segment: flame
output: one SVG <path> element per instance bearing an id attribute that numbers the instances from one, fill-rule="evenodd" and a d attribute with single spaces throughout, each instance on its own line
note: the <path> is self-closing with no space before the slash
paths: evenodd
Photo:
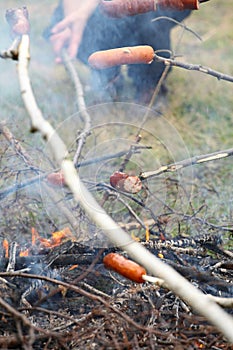
<path id="1" fill-rule="evenodd" d="M 131 238 L 136 241 L 139 242 L 140 242 L 140 238 L 136 236 L 135 235 L 132 231 L 131 236 Z"/>
<path id="2" fill-rule="evenodd" d="M 205 345 L 202 343 L 198 341 L 196 341 L 196 346 L 200 349 L 205 349 Z"/>
<path id="3" fill-rule="evenodd" d="M 67 227 L 59 231 L 57 231 L 52 233 L 52 237 L 49 239 L 44 238 L 39 235 L 35 228 L 32 228 L 32 245 L 34 245 L 38 242 L 40 243 L 42 247 L 47 248 L 51 248 L 55 247 L 59 245 L 65 240 L 70 239 L 74 239 L 72 233 L 68 227 Z"/>
<path id="4" fill-rule="evenodd" d="M 20 257 L 24 257 L 29 256 L 29 249 L 27 249 L 25 250 L 20 252 L 19 255 Z"/>
<path id="5" fill-rule="evenodd" d="M 69 238 L 73 239 L 74 238 L 72 234 L 72 233 L 68 227 L 67 227 L 63 229 L 63 230 L 52 233 L 52 237 L 50 241 L 51 241 L 52 246 L 56 246 L 61 244 L 64 239 L 68 239 Z"/>
<path id="6" fill-rule="evenodd" d="M 9 243 L 6 238 L 5 240 L 4 238 L 3 243 L 3 247 L 5 251 L 5 258 L 9 258 Z"/>
<path id="7" fill-rule="evenodd" d="M 150 239 L 150 233 L 148 225 L 146 223 L 146 228 L 145 237 L 147 243 Z"/>
<path id="8" fill-rule="evenodd" d="M 32 246 L 34 246 L 38 245 L 43 248 L 52 248 L 58 246 L 65 241 L 69 239 L 74 240 L 74 237 L 71 231 L 68 227 L 66 227 L 60 231 L 53 232 L 50 239 L 48 239 L 41 237 L 37 230 L 33 227 L 31 229 L 31 236 Z M 9 242 L 5 238 L 2 243 L 5 254 L 5 258 L 9 258 Z M 26 257 L 30 255 L 30 248 L 27 248 L 27 249 L 20 251 L 19 254 L 20 257 Z"/>
<path id="9" fill-rule="evenodd" d="M 69 271 L 71 271 L 75 269 L 80 265 L 76 264 L 74 265 L 72 265 L 69 269 Z"/>
<path id="10" fill-rule="evenodd" d="M 35 245 L 37 240 L 40 238 L 39 234 L 35 228 L 33 226 L 31 229 L 31 233 L 32 245 Z"/>

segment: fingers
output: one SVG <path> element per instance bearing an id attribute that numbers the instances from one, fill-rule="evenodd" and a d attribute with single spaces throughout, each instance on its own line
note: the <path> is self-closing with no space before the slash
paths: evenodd
<path id="1" fill-rule="evenodd" d="M 59 58 L 62 48 L 67 47 L 67 52 L 71 59 L 75 58 L 77 54 L 80 43 L 82 39 L 83 32 L 86 25 L 87 18 L 82 16 L 76 12 L 71 14 L 58 23 L 53 27 L 51 31 L 52 35 L 50 39 L 55 53 L 57 56 L 56 62 L 61 61 Z"/>
<path id="2" fill-rule="evenodd" d="M 68 47 L 67 52 L 70 58 L 72 59 L 76 57 L 78 50 L 79 45 L 81 40 L 81 37 L 76 35 L 72 35 L 74 36 L 71 36 L 70 42 Z"/>
<path id="3" fill-rule="evenodd" d="M 86 23 L 82 21 L 79 22 L 74 24 L 73 25 L 71 29 L 71 34 L 68 47 L 68 53 L 70 57 L 72 59 L 76 57 L 78 50 L 80 44 L 82 39 L 83 33 L 85 26 Z"/>
<path id="4" fill-rule="evenodd" d="M 62 31 L 68 27 L 70 27 L 76 23 L 81 22 L 79 21 L 86 23 L 87 18 L 81 15 L 80 14 L 78 11 L 76 11 L 65 17 L 64 19 L 59 22 L 52 28 L 51 33 L 54 34 L 58 33 L 58 32 Z M 85 21 L 82 20 L 85 19 Z"/>
<path id="5" fill-rule="evenodd" d="M 51 36 L 50 39 L 51 44 L 56 57 L 56 62 L 61 62 L 61 59 L 57 59 L 61 57 L 61 52 L 63 48 L 67 48 L 67 52 L 71 59 L 75 58 L 77 54 L 78 48 L 80 44 L 82 37 L 79 32 L 71 31 L 71 29 L 70 28 L 66 28 L 66 29 L 58 33 Z"/>
<path id="6" fill-rule="evenodd" d="M 50 39 L 51 44 L 56 57 L 55 60 L 56 63 L 60 63 L 62 61 L 61 56 L 61 50 L 65 47 L 66 47 L 69 42 L 71 34 L 71 30 L 68 28 L 66 28 L 66 29 L 58 33 L 51 36 Z"/>
<path id="7" fill-rule="evenodd" d="M 59 22 L 52 28 L 51 32 L 52 34 L 56 34 L 62 31 L 68 27 L 71 23 L 71 21 L 69 17 L 67 17 L 65 18 Z"/>

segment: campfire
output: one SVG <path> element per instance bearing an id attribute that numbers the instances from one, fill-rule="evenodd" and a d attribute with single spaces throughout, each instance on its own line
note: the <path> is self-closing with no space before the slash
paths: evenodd
<path id="1" fill-rule="evenodd" d="M 34 338 L 36 344 L 40 344 L 41 340 L 49 337 L 53 344 L 73 343 L 84 348 L 91 329 L 97 329 L 101 323 L 105 322 L 109 334 L 113 335 L 120 326 L 124 324 L 124 337 L 121 344 L 122 347 L 135 341 L 135 331 L 139 342 L 144 333 L 149 331 L 147 324 L 152 312 L 151 302 L 159 313 L 156 317 L 157 321 L 161 328 L 150 330 L 149 342 L 153 340 L 155 336 L 160 337 L 161 349 L 167 344 L 180 344 L 184 347 L 188 346 L 190 338 L 199 338 L 195 342 L 197 348 L 203 349 L 208 348 L 206 337 L 220 349 L 228 349 L 224 340 L 213 327 L 207 324 L 204 319 L 193 314 L 187 305 L 172 295 L 167 289 L 163 281 L 147 276 L 145 269 L 130 261 L 117 250 L 112 248 L 104 249 L 88 247 L 76 242 L 71 230 L 67 228 L 52 233 L 50 238 L 44 238 L 32 227 L 32 238 L 27 250 L 23 250 L 18 243 L 16 250 L 12 249 L 15 243 L 4 240 L 2 247 L 5 257 L 1 262 L 0 278 L 4 279 L 5 289 L 2 293 L 3 299 L 10 294 L 11 304 L 23 319 L 26 311 L 34 321 Z M 172 266 L 184 276 L 197 285 L 201 290 L 216 296 L 231 297 L 233 290 L 233 285 L 228 281 L 233 267 L 230 258 L 230 253 L 222 248 L 221 237 L 202 236 L 195 239 L 155 240 L 150 238 L 141 242 L 152 252 Z M 173 314 L 171 306 L 177 310 L 178 316 L 169 332 L 176 332 L 176 340 L 167 340 L 167 336 L 163 329 Z M 0 341 L 7 346 L 17 347 L 20 341 L 17 337 L 12 336 L 8 338 L 0 337 Z M 6 315 L 2 324 L 3 331 L 13 326 L 13 319 Z M 53 330 L 54 325 L 58 327 L 62 321 L 64 330 L 55 334 Z M 102 338 L 106 347 L 110 346 L 108 338 Z M 40 328 L 42 322 L 46 324 L 46 330 L 41 332 Z M 51 325 L 44 319 L 45 315 L 50 315 Z M 156 286 L 164 284 L 164 288 L 158 290 Z M 146 276 L 145 281 L 135 275 Z M 79 334 L 81 330 L 82 336 L 74 336 L 74 332 Z M 140 285 L 148 280 L 142 289 Z M 209 272 L 208 266 L 213 266 Z M 121 300 L 121 307 L 117 306 Z"/>

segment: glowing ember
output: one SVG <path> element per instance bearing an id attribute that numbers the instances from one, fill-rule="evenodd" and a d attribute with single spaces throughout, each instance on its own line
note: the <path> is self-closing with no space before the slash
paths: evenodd
<path id="1" fill-rule="evenodd" d="M 3 241 L 3 246 L 5 253 L 5 258 L 9 258 L 9 243 L 5 238 Z"/>
<path id="2" fill-rule="evenodd" d="M 69 271 L 71 271 L 75 269 L 80 265 L 76 264 L 74 265 L 72 265 L 69 269 Z"/>
<path id="3" fill-rule="evenodd" d="M 136 236 L 135 235 L 132 231 L 131 235 L 132 239 L 138 242 L 140 242 L 140 238 Z"/>
<path id="4" fill-rule="evenodd" d="M 146 231 L 145 235 L 146 241 L 147 243 L 150 239 L 150 233 L 148 225 L 146 225 Z"/>
<path id="5" fill-rule="evenodd" d="M 205 345 L 204 344 L 197 341 L 196 340 L 196 344 L 199 349 L 205 349 Z"/>
<path id="6" fill-rule="evenodd" d="M 29 256 L 29 249 L 27 249 L 25 250 L 20 252 L 19 255 L 20 257 L 24 257 Z"/>

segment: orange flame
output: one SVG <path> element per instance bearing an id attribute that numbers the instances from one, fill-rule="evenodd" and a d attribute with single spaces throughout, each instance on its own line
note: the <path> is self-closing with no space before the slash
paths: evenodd
<path id="1" fill-rule="evenodd" d="M 3 247 L 5 251 L 5 258 L 9 258 L 9 243 L 6 238 L 5 240 L 4 238 L 3 243 Z"/>
<path id="2" fill-rule="evenodd" d="M 29 249 L 27 249 L 25 250 L 20 252 L 19 255 L 20 257 L 24 257 L 29 256 Z"/>
<path id="3" fill-rule="evenodd" d="M 200 349 L 205 349 L 205 345 L 202 343 L 198 341 L 196 341 L 196 346 Z"/>
<path id="4" fill-rule="evenodd" d="M 31 229 L 31 234 L 32 246 L 34 246 L 38 244 L 43 248 L 52 248 L 58 246 L 65 241 L 69 239 L 74 240 L 74 237 L 72 233 L 68 227 L 66 227 L 60 231 L 53 232 L 51 238 L 49 239 L 44 238 L 40 236 L 37 230 L 33 227 Z M 9 242 L 5 238 L 2 243 L 4 251 L 5 251 L 5 258 L 9 258 Z M 19 254 L 20 257 L 25 257 L 30 255 L 30 248 L 27 248 L 27 249 L 20 251 Z"/>
<path id="5" fill-rule="evenodd" d="M 72 233 L 68 227 L 67 227 L 63 229 L 63 230 L 52 233 L 51 243 L 53 247 L 58 245 L 62 243 L 64 240 L 69 238 L 72 239 L 74 238 L 72 234 Z"/>
<path id="6" fill-rule="evenodd" d="M 76 264 L 74 265 L 72 265 L 69 269 L 69 271 L 71 271 L 75 269 L 80 265 Z"/>
<path id="7" fill-rule="evenodd" d="M 145 237 L 147 243 L 150 239 L 150 233 L 148 225 L 146 223 L 146 230 Z"/>
<path id="8" fill-rule="evenodd" d="M 33 226 L 31 229 L 31 233 L 32 245 L 35 245 L 37 240 L 40 238 L 39 234 L 35 228 Z"/>
<path id="9" fill-rule="evenodd" d="M 35 245 L 38 240 L 42 247 L 47 248 L 52 248 L 57 246 L 61 244 L 64 240 L 68 239 L 72 239 L 74 238 L 72 234 L 72 233 L 68 227 L 67 227 L 63 229 L 64 230 L 54 232 L 52 233 L 52 237 L 49 239 L 44 238 L 39 235 L 35 228 L 32 228 L 32 245 Z"/>

